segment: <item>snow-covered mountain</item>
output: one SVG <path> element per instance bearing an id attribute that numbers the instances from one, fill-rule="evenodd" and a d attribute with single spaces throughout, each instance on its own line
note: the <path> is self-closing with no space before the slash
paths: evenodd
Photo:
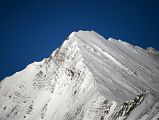
<path id="1" fill-rule="evenodd" d="M 40 62 L 35 62 L 29 65 L 23 70 L 1 81 L 0 86 L 0 120 L 126 120 L 159 120 L 159 52 L 151 48 L 147 49 L 143 49 L 137 46 L 134 46 L 128 43 L 110 38 L 107 40 L 95 32 L 93 31 L 80 31 L 71 33 L 67 40 L 65 40 L 61 47 L 54 51 L 49 58 L 44 59 Z"/>

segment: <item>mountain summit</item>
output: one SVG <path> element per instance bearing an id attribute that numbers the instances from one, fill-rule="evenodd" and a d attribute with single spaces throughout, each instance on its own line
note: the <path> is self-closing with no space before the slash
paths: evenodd
<path id="1" fill-rule="evenodd" d="M 151 48 L 145 49 L 135 46 L 123 41 L 110 38 L 107 41 L 105 38 L 93 31 L 80 31 L 76 32 L 72 32 L 64 43 L 51 54 L 49 58 L 45 58 L 40 62 L 35 62 L 29 65 L 23 70 L 13 75 L 2 80 L 0 84 L 0 120 L 140 120 L 155 120 L 159 119 L 159 52 Z"/>

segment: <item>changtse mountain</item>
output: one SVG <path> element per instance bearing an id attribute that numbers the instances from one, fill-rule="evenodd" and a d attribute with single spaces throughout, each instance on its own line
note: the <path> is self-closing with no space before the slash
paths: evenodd
<path id="1" fill-rule="evenodd" d="M 35 62 L 29 65 L 23 70 L 13 75 L 2 80 L 0 84 L 0 120 L 159 120 L 159 52 L 151 48 L 145 49 L 135 46 L 123 41 L 110 38 L 107 40 L 95 32 L 93 31 L 79 31 L 71 33 L 67 40 L 65 40 L 61 47 L 54 51 L 49 58 L 45 58 L 40 62 Z"/>

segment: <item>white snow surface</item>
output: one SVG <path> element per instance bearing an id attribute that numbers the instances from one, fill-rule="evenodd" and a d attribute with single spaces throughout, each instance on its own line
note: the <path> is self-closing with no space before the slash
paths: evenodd
<path id="1" fill-rule="evenodd" d="M 93 31 L 80 31 L 71 33 L 67 40 L 65 40 L 61 47 L 54 51 L 49 58 L 45 58 L 40 62 L 35 62 L 29 65 L 23 70 L 13 75 L 2 80 L 0 84 L 0 120 L 158 120 L 159 118 L 159 52 L 151 48 L 145 49 L 135 46 L 123 41 L 110 38 L 107 41 L 105 38 Z"/>

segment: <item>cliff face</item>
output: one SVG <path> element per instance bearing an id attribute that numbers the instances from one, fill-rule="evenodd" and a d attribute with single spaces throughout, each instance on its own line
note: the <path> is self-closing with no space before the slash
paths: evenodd
<path id="1" fill-rule="evenodd" d="M 159 53 L 151 48 L 146 50 L 122 41 L 110 38 L 106 40 L 101 36 L 93 31 L 80 31 L 71 33 L 67 40 L 65 40 L 61 47 L 54 51 L 49 58 L 44 59 L 40 62 L 35 62 L 29 65 L 23 70 L 11 76 L 4 79 L 0 84 L 0 120 L 117 120 L 136 120 L 140 119 L 155 120 L 159 117 Z"/>

